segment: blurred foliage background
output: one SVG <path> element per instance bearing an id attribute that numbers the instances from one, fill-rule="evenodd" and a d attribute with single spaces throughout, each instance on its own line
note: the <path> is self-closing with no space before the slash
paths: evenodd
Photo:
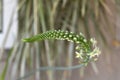
<path id="1" fill-rule="evenodd" d="M 91 37 L 95 37 L 98 41 L 100 48 L 101 46 L 102 53 L 105 57 L 101 56 L 102 61 L 110 56 L 112 52 L 111 50 L 111 46 L 118 47 L 120 46 L 120 44 L 116 35 L 116 25 L 117 19 L 115 19 L 119 16 L 120 10 L 120 0 L 19 0 L 18 3 L 18 7 L 17 5 L 16 11 L 18 11 L 18 18 L 19 22 L 18 37 L 14 44 L 13 48 L 10 50 L 6 61 L 6 64 L 3 71 L 1 75 L 1 79 L 0 80 L 4 80 L 8 75 L 10 80 L 16 80 L 17 78 L 25 76 L 26 74 L 30 75 L 26 78 L 21 80 L 77 80 L 82 79 L 84 80 L 84 78 L 87 73 L 87 72 L 86 68 L 88 68 L 92 69 L 91 72 L 96 72 L 93 74 L 98 74 L 99 70 L 97 66 L 97 64 L 98 66 L 100 61 L 99 61 L 95 63 L 91 63 L 86 67 L 83 67 L 79 69 L 75 70 L 68 70 L 58 71 L 50 70 L 42 71 L 38 71 L 34 74 L 30 74 L 30 71 L 32 71 L 41 67 L 48 66 L 52 67 L 53 66 L 65 66 L 69 68 L 69 67 L 80 63 L 79 62 L 78 60 L 74 58 L 74 48 L 75 44 L 69 42 L 56 40 L 52 40 L 48 41 L 48 40 L 28 44 L 21 41 L 22 38 L 30 37 L 36 34 L 44 32 L 50 30 L 59 30 L 57 29 L 71 31 L 79 34 L 81 31 L 88 39 Z"/>

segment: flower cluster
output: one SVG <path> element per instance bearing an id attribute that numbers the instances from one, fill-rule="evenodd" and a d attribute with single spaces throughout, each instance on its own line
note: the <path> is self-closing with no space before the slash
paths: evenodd
<path id="1" fill-rule="evenodd" d="M 96 60 L 97 59 L 96 56 L 99 56 L 100 52 L 99 48 L 96 46 L 97 42 L 94 38 L 91 38 L 90 41 L 87 41 L 82 33 L 81 33 L 78 35 L 72 32 L 57 30 L 53 30 L 55 31 L 48 31 L 44 33 L 36 35 L 30 38 L 23 39 L 24 42 L 33 42 L 39 40 L 51 39 L 66 40 L 72 42 L 74 42 L 79 45 L 76 47 L 76 58 L 80 59 L 80 62 L 83 63 L 87 63 L 92 60 Z"/>
<path id="2" fill-rule="evenodd" d="M 77 46 L 76 49 L 77 50 L 76 53 L 76 58 L 80 59 L 80 62 L 86 64 L 91 61 L 96 61 L 98 56 L 99 56 L 101 52 L 97 46 L 97 41 L 93 38 L 90 39 L 91 47 L 93 50 L 87 51 L 83 51 L 82 47 L 81 49 L 80 46 Z"/>

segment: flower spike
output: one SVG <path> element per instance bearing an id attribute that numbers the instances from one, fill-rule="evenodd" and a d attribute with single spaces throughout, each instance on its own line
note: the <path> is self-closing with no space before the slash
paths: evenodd
<path id="1" fill-rule="evenodd" d="M 77 58 L 79 59 L 81 63 L 83 63 L 87 64 L 89 62 L 94 60 L 95 61 L 100 54 L 101 53 L 99 49 L 96 44 L 97 44 L 97 41 L 93 38 L 92 38 L 89 40 L 86 39 L 82 33 L 81 33 L 78 35 L 72 32 L 65 31 L 59 30 L 55 30 L 51 31 L 48 31 L 34 36 L 30 38 L 26 38 L 22 40 L 25 42 L 32 42 L 36 41 L 40 40 L 39 41 L 47 39 L 53 39 L 62 40 L 66 40 L 72 42 L 74 42 L 79 45 L 76 46 L 76 53 L 75 51 L 76 55 L 76 59 Z"/>

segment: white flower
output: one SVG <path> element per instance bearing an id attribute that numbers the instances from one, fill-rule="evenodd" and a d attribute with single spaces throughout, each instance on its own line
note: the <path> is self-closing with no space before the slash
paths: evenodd
<path id="1" fill-rule="evenodd" d="M 98 57 L 99 56 L 101 52 L 97 46 L 93 51 L 88 54 L 90 57 L 90 58 L 94 58 L 96 55 Z"/>
<path id="2" fill-rule="evenodd" d="M 79 52 L 76 52 L 76 58 L 80 58 L 83 59 L 82 54 L 83 56 L 83 51 L 81 49 L 79 54 Z"/>
<path id="3" fill-rule="evenodd" d="M 95 46 L 96 48 L 97 40 L 96 42 L 95 38 L 91 38 L 90 40 L 92 43 L 94 48 Z"/>

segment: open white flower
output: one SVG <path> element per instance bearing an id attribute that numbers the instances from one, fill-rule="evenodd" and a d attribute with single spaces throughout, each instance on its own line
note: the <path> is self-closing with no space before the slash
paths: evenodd
<path id="1" fill-rule="evenodd" d="M 83 59 L 82 54 L 83 56 L 83 51 L 81 49 L 80 52 L 76 52 L 76 58 L 80 58 Z"/>
<path id="2" fill-rule="evenodd" d="M 96 42 L 95 38 L 91 38 L 90 40 L 92 43 L 94 48 L 95 46 L 96 48 L 97 40 Z"/>
<path id="3" fill-rule="evenodd" d="M 94 58 L 96 55 L 98 57 L 99 56 L 101 52 L 97 46 L 93 51 L 88 54 L 90 57 L 90 58 Z"/>

